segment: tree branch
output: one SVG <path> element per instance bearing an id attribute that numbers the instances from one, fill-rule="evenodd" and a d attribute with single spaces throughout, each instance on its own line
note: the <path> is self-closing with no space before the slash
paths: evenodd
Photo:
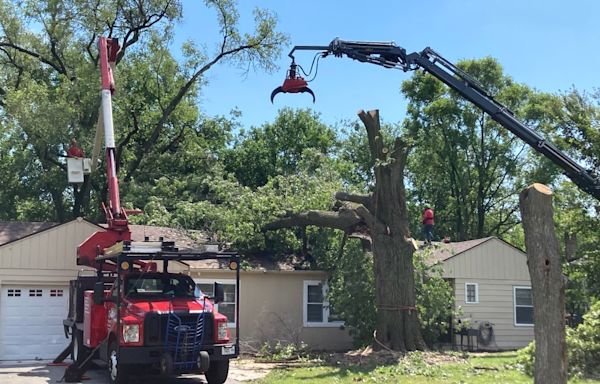
<path id="1" fill-rule="evenodd" d="M 221 53 L 214 58 L 197 71 L 179 90 L 175 96 L 170 101 L 163 112 L 162 116 L 156 124 L 149 138 L 144 143 L 140 151 L 137 152 L 136 158 L 132 161 L 124 180 L 129 181 L 140 164 L 144 156 L 150 149 L 152 145 L 156 143 L 164 126 L 172 113 L 177 107 L 189 90 L 205 72 L 222 59 L 227 56 L 232 55 L 241 51 L 254 48 L 258 46 L 260 42 L 252 44 L 240 46 Z"/>
<path id="2" fill-rule="evenodd" d="M 340 191 L 335 194 L 335 198 L 341 201 L 345 201 L 360 204 L 364 206 L 371 211 L 373 202 L 372 199 L 372 195 L 366 195 L 352 194 L 345 192 Z"/>
<path id="3" fill-rule="evenodd" d="M 374 233 L 380 233 L 390 235 L 390 228 L 385 225 L 372 214 L 366 207 L 359 205 L 355 209 L 356 214 L 361 217 L 368 226 L 373 229 Z"/>
<path id="4" fill-rule="evenodd" d="M 361 120 L 365 126 L 367 131 L 369 146 L 371 154 L 373 160 L 379 159 L 384 160 L 386 155 L 383 151 L 383 142 L 382 138 L 380 134 L 379 115 L 379 111 L 375 110 L 369 111 L 368 114 L 363 110 L 359 110 L 358 115 Z"/>
<path id="5" fill-rule="evenodd" d="M 292 214 L 287 217 L 281 218 L 274 221 L 263 226 L 262 230 L 267 231 L 285 228 L 298 227 L 304 227 L 312 225 L 321 227 L 325 227 L 343 230 L 346 230 L 362 222 L 360 217 L 352 210 L 341 210 L 337 212 L 311 210 L 303 213 Z"/>
<path id="6" fill-rule="evenodd" d="M 54 63 L 40 54 L 36 52 L 30 50 L 9 42 L 0 42 L 0 47 L 4 47 L 13 49 L 32 57 L 37 59 L 43 63 L 48 65 L 54 69 L 61 74 L 66 75 L 65 70 L 58 65 Z"/>

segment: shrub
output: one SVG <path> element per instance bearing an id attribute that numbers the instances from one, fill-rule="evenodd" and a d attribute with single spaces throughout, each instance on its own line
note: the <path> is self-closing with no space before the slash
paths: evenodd
<path id="1" fill-rule="evenodd" d="M 575 376 L 600 377 L 600 300 L 593 305 L 588 313 L 583 318 L 583 323 L 574 329 L 568 328 L 566 337 L 568 357 L 568 372 L 571 377 Z M 533 375 L 535 352 L 535 343 L 533 342 L 518 352 L 517 362 L 523 371 L 529 375 Z"/>

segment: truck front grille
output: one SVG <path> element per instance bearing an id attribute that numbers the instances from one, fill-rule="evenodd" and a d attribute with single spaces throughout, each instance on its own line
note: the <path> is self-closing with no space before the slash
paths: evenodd
<path id="1" fill-rule="evenodd" d="M 203 345 L 213 344 L 214 325 L 213 324 L 213 314 L 209 312 L 197 314 L 193 314 L 177 312 L 173 314 L 176 318 L 171 319 L 172 327 L 184 325 L 183 330 L 190 326 L 196 332 L 202 333 L 201 341 Z M 147 346 L 161 346 L 165 345 L 167 336 L 167 328 L 169 324 L 169 314 L 147 313 L 144 322 L 144 344 Z M 200 322 L 201 326 L 198 325 L 199 318 L 203 318 Z M 172 321 L 176 321 L 176 325 L 173 325 Z"/>

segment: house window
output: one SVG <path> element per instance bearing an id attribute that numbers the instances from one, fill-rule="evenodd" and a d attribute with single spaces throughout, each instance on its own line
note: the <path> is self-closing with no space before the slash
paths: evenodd
<path id="1" fill-rule="evenodd" d="M 20 297 L 21 295 L 21 290 L 19 289 L 8 289 L 7 296 L 10 297 Z"/>
<path id="2" fill-rule="evenodd" d="M 479 301 L 478 288 L 478 284 L 476 283 L 465 283 L 465 303 L 468 304 L 477 304 Z"/>
<path id="3" fill-rule="evenodd" d="M 63 295 L 63 290 L 61 289 L 51 289 L 50 292 L 50 296 L 53 297 L 62 297 Z"/>
<path id="4" fill-rule="evenodd" d="M 530 326 L 534 324 L 533 317 L 533 307 L 532 294 L 531 287 L 514 287 L 515 325 L 518 326 Z"/>
<path id="5" fill-rule="evenodd" d="M 30 289 L 29 292 L 29 296 L 32 297 L 41 297 L 42 295 L 42 290 L 40 289 Z"/>
<path id="6" fill-rule="evenodd" d="M 236 291 L 235 280 L 216 280 L 223 285 L 224 291 L 224 301 L 215 305 L 215 309 L 220 313 L 226 316 L 228 320 L 228 327 L 235 327 L 236 321 Z M 205 296 L 214 297 L 214 284 L 215 280 L 196 279 L 196 285 Z"/>
<path id="7" fill-rule="evenodd" d="M 343 322 L 340 317 L 326 299 L 327 289 L 327 284 L 320 281 L 304 281 L 303 310 L 303 323 L 305 327 L 323 327 L 334 326 L 332 327 L 343 325 Z"/>

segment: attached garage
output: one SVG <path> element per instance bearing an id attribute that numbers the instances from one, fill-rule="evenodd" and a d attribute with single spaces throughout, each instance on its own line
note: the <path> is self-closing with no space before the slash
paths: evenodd
<path id="1" fill-rule="evenodd" d="M 64 224 L 42 223 L 0 222 L 0 360 L 19 360 L 54 359 L 70 342 L 65 338 L 62 322 L 68 311 L 68 290 L 69 280 L 74 279 L 83 268 L 76 264 L 76 247 L 89 236 L 102 228 L 81 218 Z"/>
<path id="2" fill-rule="evenodd" d="M 1 288 L 0 312 L 2 316 L 2 321 L 0 327 L 0 337 L 1 343 L 0 355 L 6 360 L 53 359 L 65 348 L 66 342 L 62 324 L 68 304 L 68 286 L 7 285 Z"/>

